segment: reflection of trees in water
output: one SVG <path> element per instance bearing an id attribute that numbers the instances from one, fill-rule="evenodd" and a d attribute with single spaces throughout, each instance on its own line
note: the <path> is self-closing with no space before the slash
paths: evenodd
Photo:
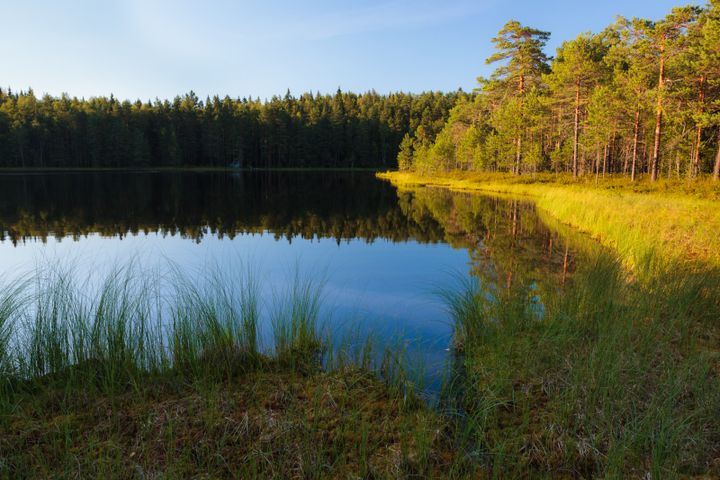
<path id="1" fill-rule="evenodd" d="M 441 189 L 422 188 L 399 193 L 399 204 L 408 217 L 418 219 L 430 216 L 441 225 L 447 242 L 455 247 L 468 249 L 471 259 L 471 274 L 480 278 L 485 288 L 494 289 L 495 295 L 516 286 L 535 291 L 551 285 L 558 286 L 573 271 L 576 256 L 590 246 L 580 238 L 560 234 L 543 223 L 532 202 L 466 193 L 451 192 Z"/>
<path id="2" fill-rule="evenodd" d="M 121 237 L 134 234 L 157 232 L 163 235 L 178 235 L 199 241 L 208 234 L 231 238 L 238 234 L 269 232 L 277 238 L 333 238 L 338 241 L 360 238 L 370 241 L 379 238 L 401 241 L 412 239 L 424 242 L 437 242 L 443 239 L 442 229 L 431 215 L 415 220 L 407 218 L 398 205 L 395 189 L 386 183 L 377 181 L 372 174 L 325 172 L 161 173 L 106 173 L 19 175 L 0 176 L 0 230 L 3 239 L 17 243 L 29 238 L 45 240 L 49 237 L 79 237 L 92 233 Z"/>
<path id="3" fill-rule="evenodd" d="M 530 202 L 460 193 L 428 188 L 398 192 L 389 183 L 378 181 L 370 173 L 307 172 L 261 172 L 211 173 L 170 172 L 154 173 L 100 173 L 13 175 L 0 176 L 0 230 L 4 238 L 16 243 L 28 238 L 78 237 L 92 233 L 116 237 L 155 232 L 164 235 L 178 235 L 199 241 L 206 235 L 232 238 L 239 234 L 268 232 L 278 238 L 333 238 L 339 241 L 359 238 L 371 241 L 380 238 L 396 241 L 446 242 L 454 247 L 467 249 L 471 257 L 471 273 L 501 291 L 517 285 L 530 285 L 549 276 L 558 278 L 557 285 L 573 268 L 577 245 L 546 227 Z"/>

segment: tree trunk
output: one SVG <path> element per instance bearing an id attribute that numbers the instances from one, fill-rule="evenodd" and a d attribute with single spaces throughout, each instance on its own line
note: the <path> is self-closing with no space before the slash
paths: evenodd
<path id="1" fill-rule="evenodd" d="M 615 149 L 616 151 L 616 126 L 617 125 L 613 124 L 612 132 L 610 142 L 608 146 L 608 172 L 612 173 L 619 170 L 619 169 L 615 167 L 616 160 L 614 154 Z"/>
<path id="2" fill-rule="evenodd" d="M 671 178 L 672 168 L 672 162 L 668 161 L 667 178 L 669 179 Z M 679 163 L 679 154 L 676 150 L 676 163 Z"/>
<path id="3" fill-rule="evenodd" d="M 549 239 L 548 256 L 547 255 L 548 260 L 551 260 L 552 258 L 553 246 L 553 239 L 551 234 Z"/>
<path id="4" fill-rule="evenodd" d="M 520 168 L 522 156 L 522 127 L 518 133 L 516 145 L 515 172 L 516 175 L 520 175 Z M 523 98 L 525 90 L 525 78 L 523 74 L 521 74 L 519 80 L 520 109 L 521 123 L 522 126 L 523 106 Z"/>
<path id="5" fill-rule="evenodd" d="M 579 132 L 579 125 L 580 103 L 580 86 L 579 81 L 576 81 L 575 103 L 574 118 L 574 130 L 573 153 L 573 177 L 577 179 L 578 173 L 578 154 Z"/>
<path id="6" fill-rule="evenodd" d="M 658 171 L 660 156 L 660 150 L 662 131 L 662 114 L 663 106 L 664 84 L 665 56 L 665 39 L 663 38 L 660 47 L 660 61 L 658 83 L 658 89 L 656 111 L 656 118 L 655 135 L 653 152 L 651 170 L 651 181 L 656 181 L 658 176 Z"/>
<path id="7" fill-rule="evenodd" d="M 628 163 L 629 153 L 629 149 L 628 145 L 624 141 L 622 154 L 623 156 L 623 168 L 622 172 L 623 176 L 627 176 Z"/>
<path id="8" fill-rule="evenodd" d="M 695 147 L 693 151 L 693 162 L 691 170 L 691 175 L 693 178 L 697 177 L 700 172 L 700 144 L 702 137 L 702 128 L 699 124 L 695 129 Z"/>
<path id="9" fill-rule="evenodd" d="M 596 185 L 598 184 L 600 167 L 600 154 L 601 156 L 599 145 L 596 144 L 596 156 L 594 165 L 595 181 Z"/>
<path id="10" fill-rule="evenodd" d="M 691 173 L 693 177 L 697 177 L 699 174 L 699 168 L 700 152 L 702 132 L 702 128 L 700 124 L 696 125 L 696 133 L 695 146 L 693 154 Z M 704 75 L 699 78 L 699 99 L 701 113 L 704 109 L 704 83 L 705 79 Z"/>
<path id="11" fill-rule="evenodd" d="M 713 180 L 717 182 L 720 178 L 720 126 L 718 126 L 717 137 L 717 149 L 713 174 Z"/>
<path id="12" fill-rule="evenodd" d="M 633 148 L 631 170 L 631 181 L 635 182 L 637 160 L 638 148 L 639 131 L 640 117 L 640 111 L 639 107 L 636 111 L 634 129 Z"/>
<path id="13" fill-rule="evenodd" d="M 609 147 L 607 143 L 604 148 L 603 161 L 603 177 L 604 179 L 607 171 L 608 155 Z"/>

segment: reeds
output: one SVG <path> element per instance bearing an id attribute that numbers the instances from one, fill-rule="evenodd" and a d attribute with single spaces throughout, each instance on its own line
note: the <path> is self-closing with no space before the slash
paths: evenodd
<path id="1" fill-rule="evenodd" d="M 262 363 L 274 360 L 295 364 L 320 363 L 323 346 L 319 324 L 321 285 L 303 280 L 298 273 L 291 282 L 286 296 L 277 295 L 271 306 L 275 345 L 264 348 L 260 345 L 259 324 L 261 320 L 260 285 L 250 270 L 232 276 L 213 273 L 189 277 L 172 268 L 164 275 L 143 271 L 131 264 L 113 269 L 103 278 L 78 280 L 72 269 L 54 267 L 41 270 L 20 286 L 4 286 L 0 300 L 0 385 L 5 386 L 0 401 L 7 403 L 13 394 L 43 385 L 61 386 L 68 389 L 92 389 L 106 393 L 123 391 L 154 376 L 221 380 L 258 367 Z"/>

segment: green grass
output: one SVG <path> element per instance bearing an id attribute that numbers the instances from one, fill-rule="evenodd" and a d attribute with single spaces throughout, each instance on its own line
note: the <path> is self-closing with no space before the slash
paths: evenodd
<path id="1" fill-rule="evenodd" d="M 399 384 L 408 377 L 402 352 L 395 351 L 376 363 L 370 340 L 347 339 L 334 345 L 322 322 L 322 283 L 295 273 L 286 291 L 277 291 L 269 306 L 260 304 L 261 286 L 250 269 L 234 275 L 182 276 L 175 268 L 163 273 L 142 271 L 133 263 L 115 270 L 103 279 L 80 281 L 72 270 L 54 266 L 37 272 L 27 283 L 0 291 L 0 478 L 289 478 L 436 476 L 449 470 L 454 455 L 444 440 L 443 419 L 420 401 L 415 390 Z M 271 345 L 262 345 L 259 323 L 265 307 L 273 328 Z"/>
<path id="2" fill-rule="evenodd" d="M 720 194 L 720 186 L 708 179 L 691 182 L 681 181 L 663 181 L 653 184 L 645 181 L 632 183 L 625 179 L 612 177 L 595 183 L 595 178 L 585 178 L 575 182 L 572 177 L 552 175 L 521 176 L 463 173 L 451 173 L 425 176 L 404 172 L 388 172 L 378 176 L 392 182 L 401 188 L 411 188 L 419 186 L 438 186 L 456 190 L 493 192 L 529 196 L 534 199 L 538 207 L 558 220 L 586 233 L 618 252 L 626 264 L 632 267 L 646 264 L 648 258 L 665 261 L 689 260 L 720 267 L 720 210 L 715 207 Z"/>
<path id="3" fill-rule="evenodd" d="M 714 478 L 720 475 L 720 423 L 716 422 L 720 406 L 720 257 L 720 215 L 715 207 L 719 187 L 706 179 L 696 182 L 631 183 L 619 178 L 573 180 L 565 176 L 524 176 L 454 173 L 426 177 L 404 172 L 378 175 L 410 191 L 422 186 L 526 196 L 535 201 L 546 223 L 562 222 L 587 233 L 612 249 L 587 249 L 569 281 L 541 289 L 544 309 L 538 312 L 531 284 L 516 284 L 510 290 L 474 281 L 444 294 L 455 323 L 455 358 L 444 396 L 446 418 L 455 418 L 453 443 L 488 474 L 502 478 L 571 477 L 600 478 Z"/>
<path id="4" fill-rule="evenodd" d="M 498 295 L 475 283 L 447 297 L 455 320 L 458 351 L 454 377 L 448 383 L 448 397 L 456 396 L 455 408 L 463 412 L 464 443 L 488 472 L 495 472 L 504 478 L 529 477 L 674 478 L 698 475 L 720 476 L 720 423 L 716 422 L 720 405 L 720 363 L 718 353 L 720 306 L 717 295 L 720 290 L 720 272 L 713 270 L 692 270 L 682 266 L 645 268 L 645 277 L 629 284 L 620 262 L 602 253 L 575 272 L 570 283 L 543 298 L 546 309 L 540 318 L 532 308 L 522 286 Z"/>

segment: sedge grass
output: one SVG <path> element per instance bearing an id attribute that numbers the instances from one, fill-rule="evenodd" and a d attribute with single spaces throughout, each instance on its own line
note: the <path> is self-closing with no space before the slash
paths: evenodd
<path id="1" fill-rule="evenodd" d="M 438 456 L 441 418 L 416 399 L 413 388 L 397 385 L 406 378 L 403 353 L 394 353 L 390 360 L 375 365 L 370 339 L 333 346 L 322 321 L 322 282 L 295 274 L 286 291 L 278 292 L 266 309 L 273 327 L 272 345 L 261 345 L 259 324 L 261 319 L 260 285 L 250 271 L 235 275 L 183 276 L 175 268 L 165 275 L 143 271 L 132 264 L 114 269 L 103 280 L 79 281 L 72 269 L 46 268 L 21 287 L 1 289 L 0 306 L 1 357 L 0 382 L 0 478 L 120 478 L 141 477 L 185 478 L 205 474 L 227 478 L 285 478 L 289 475 L 313 478 L 355 475 L 390 477 L 438 471 L 449 463 L 450 451 Z"/>
<path id="2" fill-rule="evenodd" d="M 551 476 L 563 473 L 570 476 L 621 478 L 635 477 L 674 478 L 683 476 L 719 474 L 720 430 L 716 415 L 720 408 L 720 384 L 717 351 L 709 347 L 718 339 L 720 272 L 710 269 L 701 271 L 680 265 L 669 267 L 650 261 L 642 281 L 628 282 L 620 261 L 603 253 L 578 270 L 565 288 L 549 292 L 544 299 L 545 309 L 541 319 L 532 313 L 525 294 L 490 295 L 479 283 L 448 296 L 462 350 L 454 373 L 447 385 L 448 391 L 463 391 L 455 405 L 462 413 L 457 429 L 460 448 L 473 452 L 485 470 L 504 477 Z"/>

